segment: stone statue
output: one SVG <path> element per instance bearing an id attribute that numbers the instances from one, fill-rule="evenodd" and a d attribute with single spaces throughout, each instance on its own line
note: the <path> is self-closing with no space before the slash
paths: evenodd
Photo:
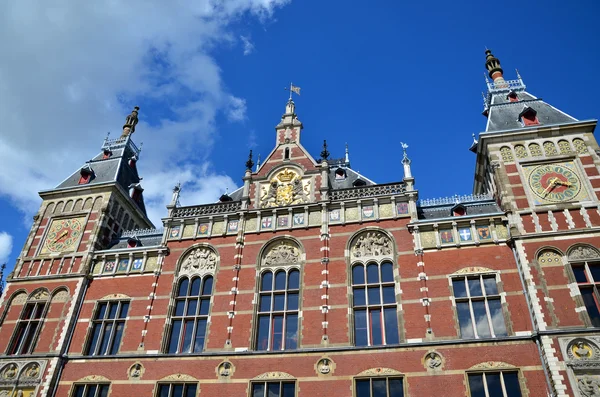
<path id="1" fill-rule="evenodd" d="M 330 373 L 331 369 L 330 364 L 330 360 L 328 359 L 322 359 L 319 364 L 319 372 L 322 374 L 326 374 Z"/>
<path id="2" fill-rule="evenodd" d="M 142 368 L 141 364 L 140 363 L 136 363 L 133 367 L 130 374 L 132 378 L 138 378 L 141 376 Z"/>
<path id="3" fill-rule="evenodd" d="M 442 364 L 442 362 L 441 358 L 438 354 L 434 353 L 430 353 L 428 356 L 427 366 L 431 369 L 435 369 L 439 368 Z"/>
<path id="4" fill-rule="evenodd" d="M 304 203 L 308 201 L 308 197 L 303 187 L 302 182 L 300 179 L 297 178 L 292 181 L 292 204 L 295 204 Z"/>
<path id="5" fill-rule="evenodd" d="M 231 375 L 231 363 L 227 362 L 225 362 L 220 366 L 219 371 L 219 375 L 225 377 L 227 377 Z"/>
<path id="6" fill-rule="evenodd" d="M 273 207 L 277 205 L 278 181 L 271 181 L 267 189 L 263 188 L 264 192 L 263 196 L 261 198 L 262 207 Z"/>

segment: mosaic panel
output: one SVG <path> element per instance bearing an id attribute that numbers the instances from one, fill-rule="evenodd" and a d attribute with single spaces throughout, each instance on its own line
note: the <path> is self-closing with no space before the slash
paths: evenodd
<path id="1" fill-rule="evenodd" d="M 309 215 L 309 225 L 321 225 L 321 212 L 310 212 Z"/>
<path id="2" fill-rule="evenodd" d="M 212 230 L 212 235 L 222 235 L 225 230 L 225 222 L 223 221 L 216 221 L 218 222 L 214 222 Z"/>
<path id="3" fill-rule="evenodd" d="M 195 233 L 195 226 L 193 225 L 185 225 L 184 227 L 183 234 L 183 238 L 187 238 L 194 237 Z"/>
<path id="4" fill-rule="evenodd" d="M 149 271 L 153 271 L 157 269 L 158 265 L 158 258 L 153 256 L 147 258 L 146 263 L 145 270 Z"/>
<path id="5" fill-rule="evenodd" d="M 587 148 L 584 141 L 581 139 L 577 138 L 573 140 L 573 144 L 577 153 L 582 154 L 586 154 L 587 152 Z"/>
<path id="6" fill-rule="evenodd" d="M 426 231 L 428 232 L 422 232 L 420 233 L 421 243 L 424 248 L 431 248 L 436 247 L 436 241 L 435 232 L 431 231 Z"/>
<path id="7" fill-rule="evenodd" d="M 543 143 L 544 151 L 547 156 L 550 155 L 554 155 L 558 154 L 555 144 L 552 142 L 548 141 Z"/>
<path id="8" fill-rule="evenodd" d="M 257 218 L 251 218 L 246 221 L 246 228 L 245 226 L 246 231 L 256 231 L 257 229 Z"/>
<path id="9" fill-rule="evenodd" d="M 515 148 L 515 153 L 517 158 L 524 158 L 528 157 L 528 154 L 526 149 L 525 146 L 521 145 L 515 145 L 514 150 Z"/>
<path id="10" fill-rule="evenodd" d="M 391 203 L 387 203 L 385 204 L 381 204 L 379 207 L 379 217 L 382 218 L 388 218 L 393 216 L 393 207 Z"/>
<path id="11" fill-rule="evenodd" d="M 511 162 L 515 160 L 514 159 L 512 152 L 510 148 L 505 146 L 500 149 L 501 156 L 503 161 L 507 162 Z"/>
<path id="12" fill-rule="evenodd" d="M 354 221 L 358 220 L 358 208 L 356 207 L 352 207 L 350 208 L 346 208 L 345 211 L 345 217 L 346 221 Z"/>
<path id="13" fill-rule="evenodd" d="M 508 237 L 508 231 L 506 226 L 504 225 L 500 225 L 496 226 L 496 232 L 499 240 L 500 239 L 507 239 Z"/>
<path id="14" fill-rule="evenodd" d="M 568 141 L 564 140 L 560 140 L 558 143 L 560 153 L 562 154 L 566 154 L 571 152 L 571 147 Z"/>

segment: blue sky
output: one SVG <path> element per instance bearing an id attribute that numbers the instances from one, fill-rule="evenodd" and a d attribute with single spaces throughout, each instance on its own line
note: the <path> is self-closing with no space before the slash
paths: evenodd
<path id="1" fill-rule="evenodd" d="M 240 185 L 249 148 L 266 156 L 275 144 L 274 128 L 283 112 L 287 94 L 283 89 L 291 81 L 303 88 L 301 97 L 296 98 L 297 112 L 305 127 L 301 142 L 317 158 L 325 138 L 334 157 L 341 157 L 348 142 L 352 167 L 378 183 L 402 180 L 400 141 L 407 142 L 421 199 L 471 193 L 475 156 L 467 150 L 474 134 L 485 129 L 481 96 L 484 89 L 484 49 L 488 46 L 501 61 L 507 79 L 513 79 L 518 68 L 530 92 L 578 119 L 598 118 L 600 82 L 597 75 L 600 50 L 596 25 L 600 4 L 595 1 L 504 1 L 493 7 L 491 2 L 443 2 L 274 0 L 178 1 L 169 6 L 147 1 L 113 2 L 101 9 L 77 0 L 48 2 L 24 1 L 0 5 L 0 40 L 5 48 L 0 64 L 0 255 L 12 267 L 26 238 L 32 217 L 40 204 L 35 191 L 53 187 L 97 152 L 107 131 L 118 134 L 124 118 L 135 104 L 141 106 L 140 121 L 133 140 L 144 143 L 139 169 L 144 177 L 145 194 L 153 221 L 161 218 L 174 180 L 184 183 L 182 202 L 187 205 L 216 201 L 221 192 Z"/>

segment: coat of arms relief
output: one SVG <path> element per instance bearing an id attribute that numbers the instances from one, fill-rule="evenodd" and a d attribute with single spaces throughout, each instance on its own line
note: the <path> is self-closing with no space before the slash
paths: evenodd
<path id="1" fill-rule="evenodd" d="M 187 254 L 183 260 L 179 274 L 199 274 L 214 273 L 217 265 L 217 256 L 213 250 L 207 247 L 198 247 Z"/>
<path id="2" fill-rule="evenodd" d="M 262 185 L 260 192 L 260 204 L 261 208 L 267 208 L 305 203 L 309 201 L 311 180 L 302 180 L 299 174 L 287 168 L 276 174 L 274 178 L 267 184 Z"/>

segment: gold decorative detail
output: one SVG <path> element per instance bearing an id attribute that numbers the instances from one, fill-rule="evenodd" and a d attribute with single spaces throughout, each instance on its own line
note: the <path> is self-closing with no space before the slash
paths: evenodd
<path id="1" fill-rule="evenodd" d="M 537 259 L 539 264 L 543 266 L 543 265 L 556 264 L 562 264 L 562 259 L 561 255 L 556 252 L 556 251 L 548 249 L 544 250 L 539 254 Z"/>
<path id="2" fill-rule="evenodd" d="M 576 342 L 571 345 L 571 350 L 575 359 L 591 359 L 593 355 L 593 350 L 591 346 L 585 341 L 581 340 L 577 340 Z"/>
<path id="3" fill-rule="evenodd" d="M 11 380 L 16 378 L 18 370 L 18 366 L 14 363 L 10 363 L 4 367 L 0 373 L 0 377 L 5 380 Z"/>
<path id="4" fill-rule="evenodd" d="M 257 377 L 253 378 L 257 380 L 262 379 L 295 379 L 295 377 L 287 373 L 278 371 L 274 371 L 276 372 L 267 372 L 257 376 Z"/>
<path id="5" fill-rule="evenodd" d="M 229 378 L 234 375 L 233 374 L 235 370 L 235 369 L 232 363 L 228 361 L 223 361 L 217 366 L 216 371 L 219 378 Z"/>
<path id="6" fill-rule="evenodd" d="M 426 354 L 423 360 L 424 365 L 426 370 L 441 370 L 443 365 L 443 361 L 442 356 L 438 353 L 434 351 L 431 351 Z"/>
<path id="7" fill-rule="evenodd" d="M 600 252 L 595 248 L 591 246 L 587 245 L 579 245 L 570 249 L 568 253 L 568 257 L 569 261 L 573 261 L 591 259 L 595 259 L 600 257 Z"/>
<path id="8" fill-rule="evenodd" d="M 401 372 L 398 371 L 390 368 L 385 368 L 379 367 L 381 368 L 373 368 L 363 371 L 358 374 L 358 376 L 377 376 L 396 375 L 401 375 Z"/>
<path id="9" fill-rule="evenodd" d="M 497 225 L 495 229 L 496 229 L 497 238 L 502 240 L 508 238 L 508 230 L 505 225 Z"/>
<path id="10" fill-rule="evenodd" d="M 192 273 L 197 274 L 214 273 L 217 263 L 217 256 L 213 250 L 207 247 L 200 247 L 191 251 L 184 257 L 179 274 L 190 274 Z"/>
<path id="11" fill-rule="evenodd" d="M 543 143 L 543 145 L 544 151 L 546 156 L 559 154 L 557 152 L 557 151 L 556 147 L 554 143 L 549 141 L 547 141 Z"/>
<path id="12" fill-rule="evenodd" d="M 345 208 L 345 220 L 348 221 L 354 221 L 359 219 L 358 214 L 358 208 L 356 207 Z"/>
<path id="13" fill-rule="evenodd" d="M 528 154 L 526 149 L 525 146 L 521 145 L 515 145 L 514 147 L 515 153 L 517 158 L 524 158 L 528 157 Z"/>
<path id="14" fill-rule="evenodd" d="M 494 361 L 488 361 L 486 362 L 480 363 L 473 366 L 468 369 L 475 370 L 500 369 L 505 368 L 515 368 L 515 366 L 507 363 L 506 362 Z"/>
<path id="15" fill-rule="evenodd" d="M 48 227 L 48 231 L 44 239 L 41 251 L 41 254 L 54 254 L 74 251 L 84 231 L 85 223 L 85 216 L 73 218 L 53 219 Z"/>
<path id="16" fill-rule="evenodd" d="M 289 205 L 305 203 L 309 201 L 310 191 L 310 180 L 303 181 L 299 175 L 294 171 L 287 168 L 280 172 L 270 181 L 268 185 L 264 185 L 261 190 L 260 205 L 262 208 L 266 208 Z"/>
<path id="17" fill-rule="evenodd" d="M 158 266 L 158 258 L 155 256 L 151 256 L 147 258 L 144 269 L 147 271 L 151 271 L 155 270 Z"/>
<path id="18" fill-rule="evenodd" d="M 128 377 L 131 381 L 133 379 L 137 380 L 141 379 L 142 375 L 144 374 L 145 370 L 144 366 L 139 362 L 135 362 L 129 369 L 128 372 Z"/>
<path id="19" fill-rule="evenodd" d="M 30 380 L 37 379 L 40 375 L 40 365 L 37 363 L 32 363 L 27 366 L 27 367 L 22 373 L 21 378 L 25 378 Z"/>
<path id="20" fill-rule="evenodd" d="M 505 162 L 510 162 L 514 161 L 514 158 L 511 150 L 509 147 L 503 146 L 505 147 L 501 147 L 500 151 L 502 159 Z"/>
<path id="21" fill-rule="evenodd" d="M 316 363 L 316 367 L 317 375 L 329 375 L 333 374 L 335 367 L 335 363 L 328 357 L 323 357 Z"/>
<path id="22" fill-rule="evenodd" d="M 179 374 L 173 374 L 165 377 L 160 380 L 162 381 L 170 381 L 197 382 L 197 379 L 189 375 L 185 374 L 177 373 Z"/>
<path id="23" fill-rule="evenodd" d="M 542 152 L 540 147 L 539 144 L 535 143 L 531 143 L 529 146 L 529 150 L 532 156 L 534 157 L 538 157 L 542 156 Z"/>
<path id="24" fill-rule="evenodd" d="M 77 382 L 108 382 L 111 381 L 107 378 L 103 376 L 99 375 L 88 375 L 78 380 Z"/>
<path id="25" fill-rule="evenodd" d="M 494 272 L 494 270 L 484 267 L 465 267 L 453 273 L 453 275 L 470 274 L 479 273 L 483 273 Z"/>
<path id="26" fill-rule="evenodd" d="M 298 248 L 289 241 L 284 240 L 274 244 L 270 247 L 269 247 L 264 256 L 263 263 L 262 261 L 263 266 L 291 265 L 299 263 L 300 253 Z"/>
<path id="27" fill-rule="evenodd" d="M 436 237 L 435 232 L 431 231 L 427 231 L 425 232 L 420 232 L 421 245 L 425 248 L 431 248 L 436 247 Z"/>
<path id="28" fill-rule="evenodd" d="M 354 259 L 377 256 L 387 256 L 389 257 L 393 255 L 393 249 L 392 242 L 388 236 L 381 232 L 377 231 L 371 231 L 363 233 L 354 239 L 351 245 L 351 257 Z"/>
<path id="29" fill-rule="evenodd" d="M 41 289 L 34 293 L 29 299 L 29 300 L 36 301 L 44 301 L 49 299 L 49 292 L 46 290 Z"/>
<path id="30" fill-rule="evenodd" d="M 385 204 L 381 204 L 379 207 L 379 217 L 382 218 L 389 218 L 393 216 L 393 207 L 391 204 L 387 203 Z"/>
<path id="31" fill-rule="evenodd" d="M 580 154 L 586 154 L 588 153 L 586 144 L 585 143 L 582 139 L 577 138 L 572 141 L 576 151 Z"/>
<path id="32" fill-rule="evenodd" d="M 564 140 L 559 140 L 558 142 L 559 150 L 561 154 L 566 154 L 571 152 L 572 150 L 570 145 L 568 141 Z"/>

